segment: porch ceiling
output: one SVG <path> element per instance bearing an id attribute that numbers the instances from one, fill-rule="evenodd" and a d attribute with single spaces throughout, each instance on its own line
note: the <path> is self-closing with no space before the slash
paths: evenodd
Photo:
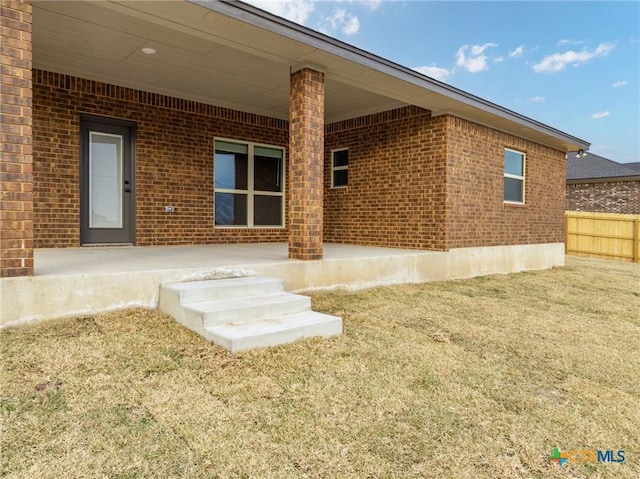
<path id="1" fill-rule="evenodd" d="M 247 5 L 223 1 L 208 2 L 203 0 L 150 2 L 146 1 L 36 1 L 33 7 L 33 66 L 37 68 L 284 119 L 288 118 L 289 72 L 298 65 L 312 65 L 326 71 L 325 121 L 329 123 L 411 104 L 429 109 L 435 114 L 449 113 L 565 151 L 588 149 L 588 143 L 390 62 Z M 152 46 L 158 53 L 147 56 L 140 50 Z"/>
<path id="2" fill-rule="evenodd" d="M 292 65 L 318 60 L 326 71 L 326 121 L 330 122 L 403 106 L 402 102 L 343 82 L 331 73 L 334 66 L 317 55 L 314 48 L 297 43 L 194 4 L 182 2 L 139 2 L 35 1 L 33 11 L 33 62 L 35 68 L 76 76 L 284 119 L 288 119 L 289 71 Z M 141 51 L 145 47 L 153 47 L 158 53 L 149 56 Z"/>

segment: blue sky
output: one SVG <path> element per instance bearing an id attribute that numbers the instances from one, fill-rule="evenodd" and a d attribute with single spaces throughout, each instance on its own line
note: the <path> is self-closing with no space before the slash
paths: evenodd
<path id="1" fill-rule="evenodd" d="M 247 0 L 255 5 L 373 53 L 411 68 L 592 143 L 591 152 L 621 162 L 640 161 L 640 1 L 615 2 L 543 1 L 532 2 L 504 1 L 488 2 L 373 0 L 322 1 L 304 0 Z"/>

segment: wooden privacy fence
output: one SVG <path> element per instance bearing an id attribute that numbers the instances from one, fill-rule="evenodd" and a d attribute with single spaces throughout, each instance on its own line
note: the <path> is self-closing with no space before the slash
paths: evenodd
<path id="1" fill-rule="evenodd" d="M 567 211 L 566 216 L 566 234 L 565 249 L 567 254 L 599 258 L 605 258 L 633 262 L 640 262 L 640 215 L 635 215 L 600 213 Z"/>

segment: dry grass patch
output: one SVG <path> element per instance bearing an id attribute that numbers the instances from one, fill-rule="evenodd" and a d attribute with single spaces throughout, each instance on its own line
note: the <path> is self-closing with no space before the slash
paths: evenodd
<path id="1" fill-rule="evenodd" d="M 135 310 L 52 322 L 29 329 L 2 331 L 2 477 L 19 478 L 102 477 L 189 477 L 324 478 L 328 477 L 453 478 L 640 477 L 640 315 L 640 269 L 637 265 L 567 257 L 567 267 L 549 271 L 485 277 L 468 280 L 374 289 L 352 294 L 328 293 L 313 295 L 314 309 L 344 316 L 346 334 L 329 340 L 306 340 L 291 345 L 234 355 L 206 342 L 155 311 Z M 568 464 L 561 468 L 547 459 L 556 446 L 562 449 L 625 449 L 627 460 L 621 464 Z"/>

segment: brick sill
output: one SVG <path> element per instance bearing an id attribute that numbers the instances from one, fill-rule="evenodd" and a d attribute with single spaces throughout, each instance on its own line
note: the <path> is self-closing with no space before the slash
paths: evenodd
<path id="1" fill-rule="evenodd" d="M 245 230 L 249 231 L 264 230 L 285 230 L 288 228 L 284 226 L 255 226 L 251 227 L 240 225 L 236 226 L 234 225 L 224 226 L 216 225 L 213 229 L 226 230 Z"/>

